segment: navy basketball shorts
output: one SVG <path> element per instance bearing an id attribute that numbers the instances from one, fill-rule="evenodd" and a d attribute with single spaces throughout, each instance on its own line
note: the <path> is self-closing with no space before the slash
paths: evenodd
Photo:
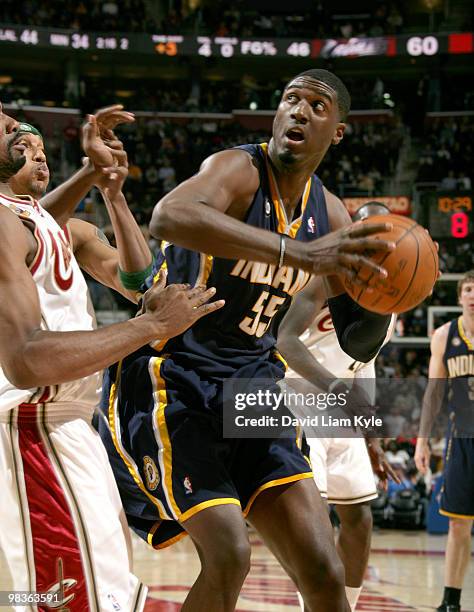
<path id="1" fill-rule="evenodd" d="M 294 438 L 256 439 L 224 439 L 222 432 L 222 407 L 216 406 L 222 396 L 222 384 L 204 380 L 194 371 L 177 364 L 172 359 L 135 353 L 107 371 L 104 380 L 104 398 L 99 426 L 99 431 L 108 453 L 130 527 L 156 549 L 168 546 L 184 535 L 186 520 L 208 507 L 227 504 L 237 505 L 246 517 L 259 493 L 268 488 L 313 477 L 309 461 L 300 449 L 296 429 Z M 247 365 L 245 376 L 250 372 Z"/>
<path id="2" fill-rule="evenodd" d="M 452 421 L 445 454 L 444 477 L 440 505 L 440 513 L 449 517 L 457 518 L 474 519 L 474 438 L 457 437 L 455 425 Z"/>

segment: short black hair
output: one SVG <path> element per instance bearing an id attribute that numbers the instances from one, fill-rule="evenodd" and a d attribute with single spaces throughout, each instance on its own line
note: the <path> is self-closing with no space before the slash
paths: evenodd
<path id="1" fill-rule="evenodd" d="M 356 212 L 353 214 L 352 219 L 353 221 L 357 221 L 365 219 L 371 216 L 378 215 L 383 215 L 390 214 L 390 209 L 385 205 L 381 202 L 377 201 L 369 201 L 358 208 Z"/>
<path id="2" fill-rule="evenodd" d="M 300 77 L 306 76 L 324 83 L 331 87 L 336 92 L 338 105 L 340 116 L 343 121 L 346 119 L 351 107 L 351 97 L 346 87 L 339 77 L 338 77 L 332 72 L 322 69 L 311 69 L 300 73 L 293 78 L 286 84 L 285 89 L 287 89 L 290 83 Z"/>

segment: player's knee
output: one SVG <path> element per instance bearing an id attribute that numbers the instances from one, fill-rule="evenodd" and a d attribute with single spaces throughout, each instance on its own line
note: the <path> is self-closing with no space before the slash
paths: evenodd
<path id="1" fill-rule="evenodd" d="M 349 529 L 361 536 L 364 536 L 371 533 L 373 524 L 372 512 L 369 504 L 365 503 L 359 504 L 347 508 L 344 513 L 340 513 L 341 521 L 343 528 Z"/>
<path id="2" fill-rule="evenodd" d="M 345 573 L 343 564 L 337 555 L 321 557 L 316 563 L 309 564 L 299 574 L 297 582 L 302 592 L 308 592 L 308 588 L 312 591 L 321 591 L 334 593 L 344 589 L 345 581 Z"/>
<path id="3" fill-rule="evenodd" d="M 454 518 L 450 518 L 449 523 L 449 532 L 455 539 L 459 539 L 470 538 L 472 527 L 473 521 L 471 520 Z"/>
<path id="4" fill-rule="evenodd" d="M 250 569 L 250 562 L 251 548 L 248 540 L 243 539 L 236 542 L 229 542 L 228 544 L 218 547 L 207 564 L 208 573 L 212 576 L 214 580 L 223 586 L 236 582 L 240 584 L 244 580 Z"/>

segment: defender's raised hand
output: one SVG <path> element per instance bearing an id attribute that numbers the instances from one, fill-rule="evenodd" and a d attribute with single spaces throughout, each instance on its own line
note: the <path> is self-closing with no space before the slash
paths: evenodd
<path id="1" fill-rule="evenodd" d="M 89 159 L 96 168 L 101 168 L 112 167 L 117 164 L 114 155 L 114 148 L 110 144 L 117 140 L 113 132 L 114 127 L 122 123 L 132 123 L 135 119 L 133 114 L 122 110 L 124 108 L 120 105 L 117 105 L 101 109 L 94 115 L 86 115 L 86 121 L 82 127 L 82 145 L 85 153 Z"/>

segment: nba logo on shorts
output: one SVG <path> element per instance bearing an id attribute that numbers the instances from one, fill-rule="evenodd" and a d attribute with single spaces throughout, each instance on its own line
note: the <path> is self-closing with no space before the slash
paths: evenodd
<path id="1" fill-rule="evenodd" d="M 308 231 L 311 233 L 315 233 L 315 224 L 314 220 L 312 216 L 310 216 L 307 221 Z"/>
<path id="2" fill-rule="evenodd" d="M 184 487 L 185 489 L 186 495 L 192 494 L 193 493 L 192 484 L 190 479 L 189 476 L 186 476 L 183 482 Z"/>
<path id="3" fill-rule="evenodd" d="M 160 481 L 159 473 L 156 465 L 152 458 L 148 456 L 144 456 L 143 461 L 143 467 L 146 484 L 148 490 L 153 491 L 157 488 Z"/>

